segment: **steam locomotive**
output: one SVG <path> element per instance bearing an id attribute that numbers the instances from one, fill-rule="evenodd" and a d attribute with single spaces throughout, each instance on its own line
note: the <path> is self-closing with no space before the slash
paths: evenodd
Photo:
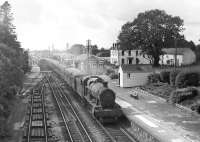
<path id="1" fill-rule="evenodd" d="M 115 103 L 115 100 L 116 96 L 113 90 L 109 89 L 108 86 L 108 82 L 103 79 L 102 77 L 95 75 L 91 75 L 83 74 L 80 70 L 73 68 L 69 68 L 65 69 L 65 67 L 61 65 L 59 65 L 56 61 L 48 59 L 43 59 L 40 64 L 44 64 L 50 68 L 55 72 L 64 78 L 67 83 L 76 93 L 84 104 L 88 106 L 89 111 L 99 120 L 103 123 L 105 123 L 116 122 L 121 115 L 122 117 L 122 111 L 119 105 Z"/>

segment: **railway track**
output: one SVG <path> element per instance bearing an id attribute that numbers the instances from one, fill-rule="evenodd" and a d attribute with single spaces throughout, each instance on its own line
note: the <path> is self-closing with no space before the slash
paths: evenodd
<path id="1" fill-rule="evenodd" d="M 55 81 L 51 79 L 47 79 L 52 92 L 55 99 L 60 112 L 64 123 L 66 125 L 64 125 L 66 129 L 68 137 L 68 141 L 73 142 L 92 142 L 94 141 L 92 137 L 89 135 L 82 122 L 75 111 L 74 110 L 69 101 L 64 101 L 62 91 L 61 93 L 60 89 Z"/>
<path id="2" fill-rule="evenodd" d="M 33 89 L 33 91 L 30 100 L 30 106 L 28 114 L 28 117 L 25 130 L 24 133 L 23 141 L 26 142 L 31 142 L 35 141 L 42 142 L 48 142 L 50 141 L 49 138 L 50 137 L 48 128 L 47 123 L 47 115 L 45 103 L 45 86 L 42 80 L 37 87 L 38 88 Z"/>
<path id="3" fill-rule="evenodd" d="M 63 118 L 63 120 L 67 126 L 67 131 L 70 136 L 71 140 L 72 141 L 76 141 L 76 139 L 74 140 L 73 137 L 78 138 L 79 136 L 79 141 L 90 141 L 111 142 L 119 142 L 123 141 L 130 142 L 136 142 L 136 141 L 124 128 L 117 126 L 104 126 L 98 121 L 90 114 L 83 109 L 83 106 L 76 102 L 76 104 L 73 97 L 69 97 L 72 95 L 67 95 L 64 91 L 60 84 L 64 84 L 58 80 L 55 76 L 50 76 L 52 77 L 48 81 L 56 101 Z M 70 122 L 76 124 L 76 125 L 77 126 L 66 124 Z M 76 133 L 73 131 L 76 127 L 80 130 L 78 131 L 77 129 Z M 72 120 L 75 120 L 80 123 L 76 123 Z M 68 117 L 67 117 L 63 114 L 67 114 Z M 69 111 L 71 112 L 66 112 L 66 109 Z M 73 136 L 74 132 L 76 134 Z M 72 133 L 71 131 L 70 129 L 72 129 Z"/>
<path id="4" fill-rule="evenodd" d="M 110 126 L 106 125 L 108 126 L 104 126 L 105 128 L 115 140 L 117 142 L 123 142 L 121 141 L 128 142 L 139 142 L 134 138 L 133 138 L 125 128 L 121 127 L 118 125 L 112 126 L 114 125 L 108 125 Z"/>

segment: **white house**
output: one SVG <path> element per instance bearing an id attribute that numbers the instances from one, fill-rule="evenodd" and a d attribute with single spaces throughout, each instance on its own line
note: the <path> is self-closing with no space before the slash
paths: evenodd
<path id="1" fill-rule="evenodd" d="M 188 65 L 194 63 L 196 60 L 196 56 L 194 52 L 189 48 L 177 48 L 177 66 L 186 65 Z M 160 56 L 160 61 L 158 62 L 162 65 L 174 65 L 175 63 L 175 57 L 176 49 L 174 48 L 165 48 L 162 50 L 164 53 L 165 54 Z"/>
<path id="2" fill-rule="evenodd" d="M 118 70 L 119 76 L 119 86 L 122 87 L 129 87 L 145 85 L 147 83 L 149 74 L 150 74 L 154 71 L 153 70 L 151 65 L 134 65 L 124 64 L 119 67 L 119 72 Z"/>
<path id="3" fill-rule="evenodd" d="M 141 50 L 139 49 L 125 50 L 121 50 L 119 46 L 119 44 L 113 44 L 113 46 L 110 51 L 110 60 L 111 64 L 119 65 L 126 64 L 151 64 L 151 62 L 147 55 L 143 54 L 141 54 Z"/>

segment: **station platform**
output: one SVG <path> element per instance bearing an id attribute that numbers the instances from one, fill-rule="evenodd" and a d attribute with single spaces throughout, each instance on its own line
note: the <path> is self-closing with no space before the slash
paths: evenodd
<path id="1" fill-rule="evenodd" d="M 132 126 L 132 130 L 134 134 L 139 135 L 140 139 L 144 142 L 148 141 L 149 142 L 153 141 L 154 142 L 200 142 L 200 115 L 194 114 L 181 109 L 168 103 L 163 99 L 159 97 L 144 92 L 140 90 L 136 89 L 139 93 L 139 99 L 135 99 L 131 97 L 129 92 L 133 88 L 122 88 L 118 87 L 116 82 L 109 82 L 109 87 L 115 91 L 117 97 L 116 101 L 122 108 L 123 112 L 126 116 L 131 122 Z"/>

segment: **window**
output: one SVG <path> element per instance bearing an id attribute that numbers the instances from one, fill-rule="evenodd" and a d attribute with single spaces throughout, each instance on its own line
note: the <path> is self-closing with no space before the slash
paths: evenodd
<path id="1" fill-rule="evenodd" d="M 131 50 L 128 51 L 129 56 L 131 56 Z"/>
<path id="2" fill-rule="evenodd" d="M 138 50 L 136 50 L 136 56 L 138 56 Z"/>
<path id="3" fill-rule="evenodd" d="M 127 78 L 130 79 L 130 73 L 127 73 Z"/>
<path id="4" fill-rule="evenodd" d="M 138 63 L 140 62 L 138 58 L 136 58 L 136 64 L 140 64 Z"/>
<path id="5" fill-rule="evenodd" d="M 124 51 L 122 51 L 122 56 L 124 56 Z"/>
<path id="6" fill-rule="evenodd" d="M 122 59 L 121 62 L 121 64 L 124 64 L 124 59 Z"/>
<path id="7" fill-rule="evenodd" d="M 133 58 L 128 58 L 128 64 L 132 64 L 132 62 Z"/>

